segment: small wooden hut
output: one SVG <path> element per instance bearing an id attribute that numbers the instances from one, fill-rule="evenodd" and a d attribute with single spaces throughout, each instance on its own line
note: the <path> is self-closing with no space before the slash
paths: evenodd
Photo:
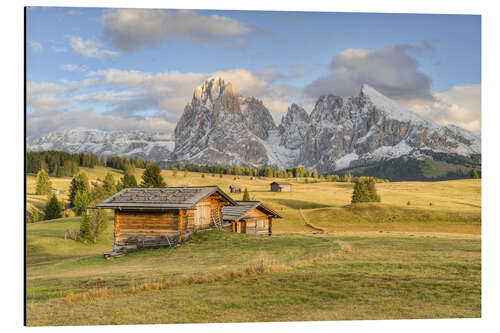
<path id="1" fill-rule="evenodd" d="M 272 218 L 283 218 L 277 212 L 259 201 L 237 201 L 238 205 L 236 206 L 223 206 L 223 221 L 231 223 L 229 231 L 240 233 L 254 234 L 267 235 L 272 236 Z"/>
<path id="2" fill-rule="evenodd" d="M 123 247 L 127 248 L 140 248 L 169 246 L 183 241 L 196 231 L 215 227 L 223 229 L 222 210 L 224 206 L 234 206 L 238 204 L 226 194 L 218 186 L 208 186 L 206 187 L 179 187 L 157 188 L 129 188 L 121 191 L 94 207 L 100 209 L 114 209 L 114 249 Z"/>
<path id="3" fill-rule="evenodd" d="M 231 193 L 241 193 L 242 191 L 242 190 L 241 186 L 237 185 L 230 185 L 229 188 Z"/>
<path id="4" fill-rule="evenodd" d="M 287 182 L 272 182 L 270 185 L 270 190 L 273 192 L 291 192 L 291 190 L 292 184 Z"/>

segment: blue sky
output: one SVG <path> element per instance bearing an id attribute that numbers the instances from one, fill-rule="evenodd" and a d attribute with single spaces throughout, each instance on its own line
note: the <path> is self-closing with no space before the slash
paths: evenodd
<path id="1" fill-rule="evenodd" d="M 171 131 L 191 97 L 194 88 L 215 73 L 232 82 L 234 88 L 241 93 L 262 99 L 277 121 L 291 102 L 299 103 L 310 112 L 318 95 L 329 93 L 344 95 L 358 94 L 361 83 L 367 83 L 409 108 L 442 124 L 453 123 L 476 132 L 480 132 L 481 47 L 481 17 L 471 15 L 434 15 L 333 13 L 229 11 L 187 11 L 42 7 L 29 7 L 27 14 L 28 137 L 35 137 L 51 131 L 74 127 L 94 128 L 103 130 L 136 129 Z"/>

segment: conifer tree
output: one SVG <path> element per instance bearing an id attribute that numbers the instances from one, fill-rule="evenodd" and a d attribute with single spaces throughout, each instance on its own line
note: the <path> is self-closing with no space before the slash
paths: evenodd
<path id="1" fill-rule="evenodd" d="M 149 163 L 146 168 L 142 176 L 141 188 L 142 187 L 166 187 L 166 184 L 163 178 L 160 173 L 161 171 L 159 167 L 155 164 L 151 163 Z"/>
<path id="2" fill-rule="evenodd" d="M 89 219 L 87 215 L 86 214 L 82 220 L 81 219 L 80 226 L 79 237 L 80 241 L 85 242 L 91 241 L 92 239 L 92 235 L 89 222 Z"/>
<path id="3" fill-rule="evenodd" d="M 88 191 L 84 192 L 80 191 L 78 191 L 75 197 L 74 202 L 74 208 L 75 214 L 79 216 L 83 216 L 86 212 L 88 206 L 91 204 L 92 200 L 92 194 Z"/>
<path id="4" fill-rule="evenodd" d="M 36 180 L 36 194 L 41 195 L 46 195 L 51 194 L 52 190 L 52 184 L 48 175 L 44 169 L 42 169 L 37 173 Z"/>
<path id="5" fill-rule="evenodd" d="M 319 178 L 318 177 L 318 173 L 316 169 L 313 169 L 312 177 L 315 179 Z"/>
<path id="6" fill-rule="evenodd" d="M 109 197 L 117 192 L 117 190 L 113 175 L 112 174 L 108 172 L 105 177 L 104 181 L 103 182 L 103 187 L 106 192 Z"/>
<path id="7" fill-rule="evenodd" d="M 70 187 L 69 200 L 71 209 L 73 206 L 74 208 L 74 200 L 78 191 L 84 192 L 88 192 L 90 191 L 90 187 L 88 179 L 88 176 L 84 173 L 82 172 L 77 175 L 72 179 Z"/>
<path id="8" fill-rule="evenodd" d="M 471 174 L 471 178 L 474 179 L 478 179 L 479 177 L 477 171 L 474 169 Z"/>
<path id="9" fill-rule="evenodd" d="M 246 201 L 250 201 L 250 196 L 247 188 L 245 188 L 243 196 L 243 199 L 241 200 Z"/>
<path id="10" fill-rule="evenodd" d="M 46 206 L 45 211 L 45 220 L 49 220 L 59 218 L 61 217 L 61 213 L 62 209 L 60 204 L 56 196 L 54 195 L 53 194 Z"/>
<path id="11" fill-rule="evenodd" d="M 118 183 L 117 188 L 117 190 L 121 190 L 125 188 L 134 188 L 138 187 L 137 181 L 134 175 L 129 173 L 125 173 L 124 175 Z"/>

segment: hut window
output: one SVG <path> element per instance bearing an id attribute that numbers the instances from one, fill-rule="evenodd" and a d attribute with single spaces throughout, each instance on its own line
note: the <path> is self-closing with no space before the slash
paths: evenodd
<path id="1" fill-rule="evenodd" d="M 265 221 L 261 220 L 258 220 L 257 223 L 257 228 L 264 228 L 265 226 Z"/>

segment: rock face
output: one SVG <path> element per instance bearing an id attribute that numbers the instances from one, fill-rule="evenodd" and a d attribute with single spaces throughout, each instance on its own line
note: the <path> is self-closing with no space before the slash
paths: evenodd
<path id="1" fill-rule="evenodd" d="M 160 161 L 170 158 L 174 145 L 174 138 L 172 134 L 158 133 L 153 133 L 141 131 L 119 131 L 107 132 L 84 129 L 70 129 L 57 132 L 52 132 L 39 138 L 31 143 L 27 148 L 32 151 L 57 150 L 73 153 L 93 153 L 102 156 L 117 155 L 132 158 L 141 158 L 154 161 Z"/>
<path id="2" fill-rule="evenodd" d="M 466 155 L 480 153 L 481 145 L 480 136 L 454 126 L 441 126 L 411 111 L 404 108 L 367 85 L 363 85 L 359 95 L 347 98 L 331 95 L 320 97 L 317 102 L 309 118 L 310 125 L 305 136 L 298 160 L 306 167 L 314 167 L 323 172 L 331 171 L 396 157 L 407 155 L 419 156 L 422 150 L 429 150 Z"/>
<path id="3" fill-rule="evenodd" d="M 191 102 L 186 107 L 175 129 L 175 143 L 174 158 L 179 161 L 200 164 L 258 166 L 269 164 L 269 157 L 267 153 L 265 140 L 269 138 L 270 131 L 275 129 L 275 125 L 271 115 L 262 102 L 254 98 L 245 98 L 233 92 L 231 84 L 218 77 L 212 77 L 201 86 L 196 88 Z"/>
<path id="4" fill-rule="evenodd" d="M 305 136 L 307 132 L 309 125 L 309 116 L 305 110 L 301 107 L 293 103 L 288 109 L 287 113 L 282 119 L 281 123 L 279 126 L 280 141 L 280 145 L 292 150 L 299 149 L 303 145 Z"/>
<path id="5" fill-rule="evenodd" d="M 241 96 L 233 91 L 231 84 L 218 77 L 213 77 L 195 89 L 191 102 L 187 104 L 175 130 L 175 148 L 173 135 L 155 133 L 137 132 L 103 132 L 84 130 L 70 130 L 52 133 L 38 139 L 28 146 L 28 150 L 64 150 L 70 152 L 91 152 L 100 155 L 116 155 L 145 158 L 157 162 L 174 162 L 210 165 L 263 167 L 269 165 L 281 168 L 300 166 L 314 168 L 323 173 L 351 167 L 359 166 L 403 156 L 423 157 L 428 151 L 450 153 L 467 156 L 481 153 L 481 136 L 455 126 L 441 126 L 397 104 L 368 85 L 363 85 L 359 95 L 345 98 L 333 95 L 322 96 L 317 101 L 310 115 L 300 106 L 292 104 L 278 127 L 268 109 L 257 98 Z"/>

